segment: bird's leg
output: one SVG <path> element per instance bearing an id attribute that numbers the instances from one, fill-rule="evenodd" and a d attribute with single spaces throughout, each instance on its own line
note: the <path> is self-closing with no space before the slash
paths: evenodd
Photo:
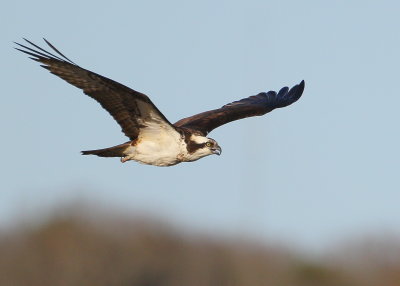
<path id="1" fill-rule="evenodd" d="M 130 160 L 129 156 L 123 156 L 125 157 L 121 157 L 120 161 L 122 162 L 120 163 L 124 163 Z"/>

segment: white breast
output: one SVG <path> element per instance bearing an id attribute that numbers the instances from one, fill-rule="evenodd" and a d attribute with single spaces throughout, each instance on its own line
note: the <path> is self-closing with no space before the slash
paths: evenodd
<path id="1" fill-rule="evenodd" d="M 154 122 L 141 130 L 135 148 L 132 148 L 131 152 L 128 156 L 132 159 L 145 164 L 160 166 L 167 166 L 174 165 L 181 162 L 178 158 L 182 152 L 183 140 L 178 132 L 170 126 L 163 124 L 158 124 Z"/>

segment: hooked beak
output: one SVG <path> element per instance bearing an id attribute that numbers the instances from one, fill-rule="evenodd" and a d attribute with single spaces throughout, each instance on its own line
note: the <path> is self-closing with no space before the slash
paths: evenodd
<path id="1" fill-rule="evenodd" d="M 222 151 L 221 147 L 217 145 L 216 148 L 212 148 L 213 155 L 214 154 L 215 154 L 219 156 L 220 154 L 221 156 Z"/>

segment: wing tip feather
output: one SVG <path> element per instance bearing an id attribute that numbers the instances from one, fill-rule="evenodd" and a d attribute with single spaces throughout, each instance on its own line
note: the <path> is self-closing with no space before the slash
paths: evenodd
<path id="1" fill-rule="evenodd" d="M 294 86 L 290 89 L 288 89 L 282 97 L 283 100 L 280 107 L 284 107 L 289 105 L 297 101 L 302 95 L 304 91 L 305 87 L 305 82 L 303 79 L 300 83 Z"/>
<path id="2" fill-rule="evenodd" d="M 304 79 L 299 83 L 301 84 L 298 84 L 300 91 L 301 95 L 302 94 L 305 88 L 305 80 Z"/>
<path id="3" fill-rule="evenodd" d="M 295 86 L 296 88 L 294 97 L 296 98 L 295 101 L 297 101 L 302 95 L 304 91 L 305 87 L 305 81 L 303 80 L 296 86 Z"/>
<path id="4" fill-rule="evenodd" d="M 59 61 L 76 65 L 76 64 L 63 54 L 48 41 L 44 38 L 43 39 L 45 42 L 56 54 L 50 52 L 46 50 L 25 38 L 23 36 L 22 38 L 23 40 L 29 44 L 30 45 L 24 45 L 14 41 L 14 45 L 15 44 L 20 47 L 14 47 L 15 49 L 24 53 L 32 56 L 37 57 L 37 61 L 48 60 L 57 60 Z"/>

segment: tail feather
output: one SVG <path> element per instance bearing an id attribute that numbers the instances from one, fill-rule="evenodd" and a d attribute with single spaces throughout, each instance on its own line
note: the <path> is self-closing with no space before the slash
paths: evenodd
<path id="1" fill-rule="evenodd" d="M 96 155 L 102 157 L 124 157 L 126 154 L 127 149 L 131 146 L 130 141 L 126 143 L 122 144 L 112 147 L 102 149 L 94 150 L 81 151 L 82 155 Z"/>

